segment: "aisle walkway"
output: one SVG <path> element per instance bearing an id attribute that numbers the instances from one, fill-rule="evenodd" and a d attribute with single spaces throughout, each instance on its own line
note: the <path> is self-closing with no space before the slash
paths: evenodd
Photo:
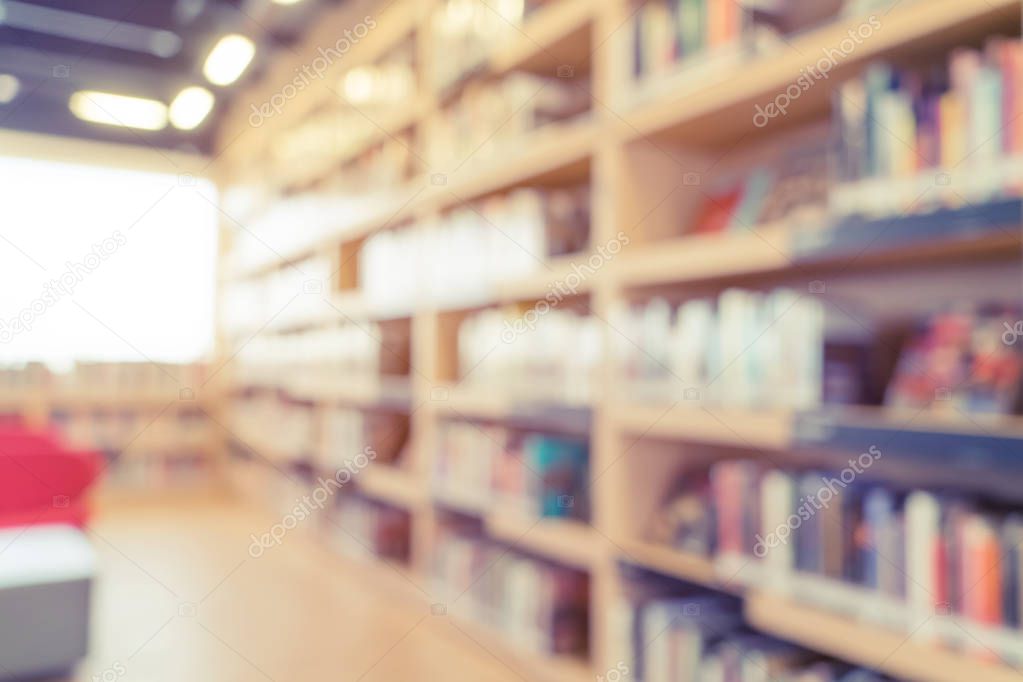
<path id="1" fill-rule="evenodd" d="M 426 680 L 501 682 L 527 679 L 470 634 L 444 616 L 431 615 L 428 603 L 404 598 L 356 564 L 335 558 L 296 532 L 258 558 L 249 556 L 250 534 L 265 532 L 272 520 L 236 504 L 209 500 L 184 504 L 115 505 L 102 509 L 93 525 L 93 540 L 100 555 L 102 573 L 94 598 L 94 636 L 92 657 L 81 667 L 73 681 L 206 682 L 400 682 Z"/>

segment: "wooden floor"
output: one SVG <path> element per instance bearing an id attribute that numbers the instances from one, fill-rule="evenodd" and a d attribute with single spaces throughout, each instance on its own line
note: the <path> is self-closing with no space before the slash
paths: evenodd
<path id="1" fill-rule="evenodd" d="M 416 680 L 463 680 L 500 682 L 529 679 L 528 673 L 515 669 L 515 663 L 445 616 L 431 614 L 428 599 L 421 603 L 380 586 L 388 584 L 356 563 L 336 558 L 296 530 L 258 559 L 249 556 L 250 533 L 263 534 L 275 520 L 234 502 L 208 499 L 185 502 L 104 505 L 92 526 L 92 537 L 100 557 L 100 576 L 95 594 L 92 654 L 71 679 L 75 682 L 119 680 L 149 682 L 233 682 L 265 680 L 276 682 L 402 682 Z"/>

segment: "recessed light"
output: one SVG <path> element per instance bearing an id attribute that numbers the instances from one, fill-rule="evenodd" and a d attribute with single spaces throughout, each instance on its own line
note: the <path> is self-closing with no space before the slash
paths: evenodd
<path id="1" fill-rule="evenodd" d="M 169 120 L 174 127 L 183 130 L 192 130 L 202 123 L 212 109 L 215 101 L 214 95 L 204 87 L 192 86 L 183 89 L 172 101 L 169 108 Z"/>
<path id="2" fill-rule="evenodd" d="M 20 91 L 20 83 L 19 79 L 12 75 L 8 74 L 0 74 L 0 104 L 5 104 L 13 101 Z"/>
<path id="3" fill-rule="evenodd" d="M 252 40 L 239 34 L 229 34 L 219 40 L 208 55 L 204 64 L 203 73 L 210 82 L 216 85 L 225 86 L 230 84 L 237 80 L 249 65 L 255 53 L 255 46 Z"/>
<path id="4" fill-rule="evenodd" d="M 80 119 L 96 123 L 154 131 L 163 129 L 167 123 L 167 106 L 156 100 L 96 91 L 77 91 L 69 99 L 69 109 Z"/>

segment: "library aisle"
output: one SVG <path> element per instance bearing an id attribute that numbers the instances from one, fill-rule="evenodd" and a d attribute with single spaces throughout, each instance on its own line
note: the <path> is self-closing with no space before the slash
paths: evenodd
<path id="1" fill-rule="evenodd" d="M 93 0 L 0 0 L 0 682 L 44 679 L 114 682 L 522 680 L 533 682 L 1021 682 L 1023 667 L 1023 0 Z"/>

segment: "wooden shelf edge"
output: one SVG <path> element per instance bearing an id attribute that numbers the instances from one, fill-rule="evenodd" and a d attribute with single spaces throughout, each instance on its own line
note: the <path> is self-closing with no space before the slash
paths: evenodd
<path id="1" fill-rule="evenodd" d="M 782 450 L 789 446 L 792 441 L 793 416 L 786 412 L 765 410 L 759 411 L 730 408 L 674 407 L 663 405 L 636 406 L 620 404 L 611 407 L 611 417 L 621 429 L 635 436 L 687 441 L 772 450 Z"/>
<path id="2" fill-rule="evenodd" d="M 560 564 L 589 571 L 593 569 L 600 555 L 597 532 L 588 524 L 574 520 L 550 518 L 530 519 L 498 511 L 485 516 L 485 527 L 490 536 L 512 547 L 546 557 Z"/>
<path id="3" fill-rule="evenodd" d="M 782 225 L 756 229 L 756 234 L 746 231 L 737 234 L 684 236 L 635 246 L 624 254 L 622 258 L 611 263 L 612 275 L 623 287 L 636 287 L 675 284 L 737 276 L 752 275 L 781 270 L 791 267 L 791 256 L 788 252 L 788 230 Z"/>
<path id="4" fill-rule="evenodd" d="M 425 487 L 414 473 L 388 465 L 372 465 L 355 474 L 354 479 L 358 488 L 368 496 L 393 505 L 409 509 L 416 509 L 425 504 L 428 499 Z"/>
<path id="5" fill-rule="evenodd" d="M 668 547 L 659 546 L 649 542 L 633 540 L 621 540 L 617 542 L 624 554 L 619 557 L 634 565 L 686 581 L 722 591 L 737 592 L 742 591 L 735 586 L 724 585 L 721 581 L 712 559 L 684 553 Z"/>
<path id="6" fill-rule="evenodd" d="M 924 640 L 922 636 L 885 630 L 875 626 L 860 623 L 779 597 L 760 592 L 752 592 L 747 595 L 745 602 L 746 618 L 751 625 L 765 632 L 821 652 L 903 678 L 936 682 L 960 682 L 965 679 L 989 682 L 1020 682 L 1023 672 L 978 658 L 941 648 Z"/>

